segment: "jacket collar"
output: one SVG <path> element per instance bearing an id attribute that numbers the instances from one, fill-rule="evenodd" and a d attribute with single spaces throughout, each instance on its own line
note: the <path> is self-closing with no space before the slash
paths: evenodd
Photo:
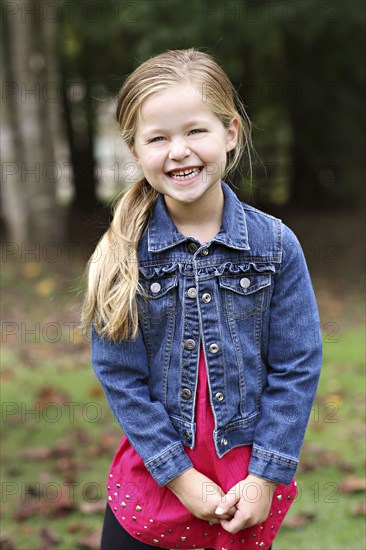
<path id="1" fill-rule="evenodd" d="M 243 205 L 235 194 L 226 183 L 222 181 L 222 187 L 224 195 L 224 208 L 221 228 L 218 234 L 213 238 L 211 242 L 217 242 L 232 248 L 240 250 L 249 250 L 247 227 Z M 148 228 L 148 250 L 152 252 L 159 252 L 170 248 L 189 239 L 177 230 L 168 213 L 165 203 L 163 194 L 159 194 L 152 210 Z"/>

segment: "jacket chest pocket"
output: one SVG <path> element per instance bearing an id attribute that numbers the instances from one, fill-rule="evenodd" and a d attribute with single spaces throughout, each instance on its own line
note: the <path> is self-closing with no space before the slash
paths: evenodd
<path id="1" fill-rule="evenodd" d="M 219 279 L 219 285 L 223 294 L 224 306 L 229 316 L 238 319 L 242 319 L 248 317 L 264 310 L 267 306 L 269 299 L 271 284 L 271 274 L 265 273 L 249 273 L 232 276 L 221 276 Z"/>
<path id="2" fill-rule="evenodd" d="M 171 276 L 155 277 L 148 279 L 140 279 L 140 283 L 144 291 L 144 296 L 139 296 L 139 303 L 148 320 L 153 323 L 157 323 L 165 318 L 174 315 L 176 303 L 177 275 Z"/>

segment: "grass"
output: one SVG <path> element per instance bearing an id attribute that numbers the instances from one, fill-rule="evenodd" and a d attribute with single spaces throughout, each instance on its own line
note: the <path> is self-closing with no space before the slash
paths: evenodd
<path id="1" fill-rule="evenodd" d="M 79 548 L 77 541 L 101 528 L 103 517 L 102 511 L 87 515 L 80 509 L 82 504 L 104 500 L 105 477 L 122 433 L 111 414 L 90 365 L 88 343 L 75 328 L 79 312 L 82 264 L 52 266 L 48 265 L 7 263 L 3 276 L 3 319 L 1 388 L 2 410 L 2 490 L 1 529 L 13 542 L 16 550 L 43 550 L 54 547 L 42 530 L 49 527 L 61 538 L 57 548 L 71 550 Z M 274 550 L 317 550 L 366 549 L 363 516 L 353 514 L 353 509 L 364 501 L 364 493 L 360 491 L 344 493 L 341 486 L 349 475 L 363 479 L 365 463 L 364 428 L 364 340 L 360 283 L 345 285 L 341 275 L 348 272 L 348 267 L 336 266 L 334 279 L 329 275 L 329 265 L 318 261 L 310 265 L 322 318 L 324 345 L 324 366 L 302 453 L 298 475 L 299 495 L 288 515 L 289 520 L 311 512 L 313 519 L 297 529 L 283 526 L 275 541 Z M 14 515 L 28 506 L 40 506 L 23 521 Z M 305 251 L 312 246 L 310 237 L 305 243 Z"/>
<path id="2" fill-rule="evenodd" d="M 314 520 L 298 530 L 290 530 L 284 526 L 280 531 L 275 544 L 276 550 L 309 549 L 323 550 L 338 549 L 364 549 L 366 540 L 363 518 L 352 515 L 352 509 L 364 501 L 363 491 L 347 494 L 342 492 L 341 486 L 347 476 L 352 475 L 360 478 L 364 476 L 365 445 L 364 432 L 364 369 L 363 364 L 364 334 L 362 328 L 353 328 L 344 333 L 337 344 L 324 344 L 324 358 L 322 374 L 317 395 L 311 416 L 303 448 L 297 480 L 300 490 L 295 504 L 288 513 L 289 518 L 300 513 L 314 512 Z"/>

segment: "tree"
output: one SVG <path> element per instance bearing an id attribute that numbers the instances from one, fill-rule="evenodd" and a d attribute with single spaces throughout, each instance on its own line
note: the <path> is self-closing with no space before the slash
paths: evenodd
<path id="1" fill-rule="evenodd" d="M 6 138 L 5 157 L 2 164 L 3 170 L 2 186 L 4 205 L 4 216 L 7 226 L 9 240 L 18 243 L 34 244 L 60 240 L 63 233 L 63 221 L 60 208 L 56 199 L 56 187 L 60 169 L 56 161 L 57 153 L 63 140 L 63 136 L 59 121 L 60 104 L 59 99 L 59 73 L 56 56 L 57 26 L 48 19 L 41 16 L 41 0 L 29 0 L 20 4 L 14 1 L 7 2 L 6 11 L 6 23 L 3 27 L 4 53 L 4 71 L 5 79 L 2 83 L 5 94 L 2 104 L 5 125 L 2 136 Z"/>

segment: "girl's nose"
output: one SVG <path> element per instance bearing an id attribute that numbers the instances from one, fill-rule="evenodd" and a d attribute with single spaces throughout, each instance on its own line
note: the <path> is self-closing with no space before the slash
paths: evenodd
<path id="1" fill-rule="evenodd" d="M 185 140 L 176 140 L 171 143 L 171 145 L 169 153 L 169 159 L 172 160 L 181 160 L 190 155 L 191 152 L 186 143 Z"/>

